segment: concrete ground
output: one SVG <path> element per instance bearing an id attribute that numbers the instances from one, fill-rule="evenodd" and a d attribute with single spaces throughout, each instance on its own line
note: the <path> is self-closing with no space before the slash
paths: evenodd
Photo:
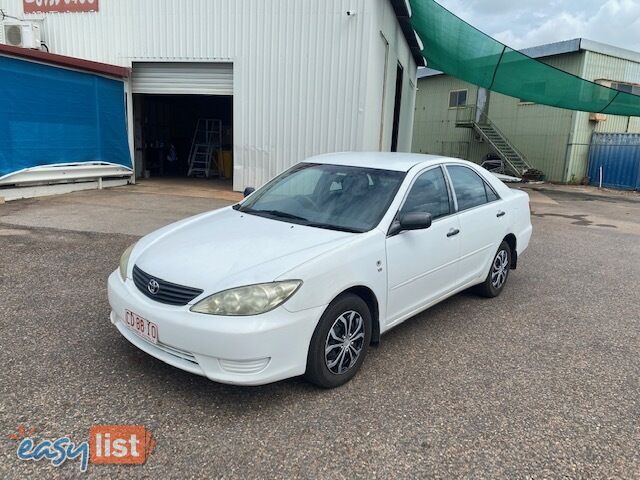
<path id="1" fill-rule="evenodd" d="M 208 192 L 144 185 L 7 203 L 0 207 L 0 400 L 0 478 L 81 476 L 76 459 L 56 469 L 47 463 L 18 461 L 15 441 L 7 437 L 21 424 L 35 426 L 38 439 L 53 439 L 67 434 L 79 442 L 87 439 L 92 424 L 143 424 L 152 431 L 157 446 L 145 466 L 90 466 L 88 477 L 227 478 L 320 477 L 343 478 L 640 478 L 640 294 L 640 203 L 637 198 L 539 186 L 530 187 L 535 237 L 501 297 L 489 301 L 465 292 L 410 320 L 382 338 L 354 380 L 339 390 L 322 391 L 297 378 L 258 388 L 227 387 L 173 368 L 144 354 L 122 338 L 109 321 L 105 282 L 124 249 L 141 235 L 171 221 L 231 202 Z"/>

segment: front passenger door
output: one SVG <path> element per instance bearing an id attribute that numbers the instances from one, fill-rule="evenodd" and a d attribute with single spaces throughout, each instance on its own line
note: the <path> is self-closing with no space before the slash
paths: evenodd
<path id="1" fill-rule="evenodd" d="M 426 230 L 406 231 L 387 238 L 388 301 L 387 308 L 388 327 L 403 320 L 457 287 L 457 263 L 460 252 L 459 233 L 460 227 L 452 199 L 442 167 L 433 167 L 418 175 L 411 188 L 399 213 L 418 212 L 431 213 L 433 220 L 432 226 Z"/>

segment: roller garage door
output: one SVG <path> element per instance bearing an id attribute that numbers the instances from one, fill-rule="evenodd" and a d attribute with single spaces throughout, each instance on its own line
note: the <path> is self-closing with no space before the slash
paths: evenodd
<path id="1" fill-rule="evenodd" d="M 146 63 L 134 62 L 132 76 L 132 92 L 141 94 L 188 95 L 233 95 L 233 63 L 214 63 L 162 62 Z"/>

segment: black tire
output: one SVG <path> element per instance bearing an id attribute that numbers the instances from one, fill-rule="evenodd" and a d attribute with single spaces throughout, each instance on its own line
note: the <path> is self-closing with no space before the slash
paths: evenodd
<path id="1" fill-rule="evenodd" d="M 353 378 L 365 359 L 371 339 L 372 327 L 371 314 L 367 305 L 362 298 L 353 294 L 344 294 L 335 299 L 327 308 L 320 319 L 312 337 L 309 348 L 305 378 L 310 382 L 322 388 L 333 388 L 343 385 Z M 344 355 L 341 363 L 330 368 L 329 364 L 334 363 L 339 355 Z M 348 325 L 353 325 L 352 334 L 346 339 L 348 332 L 344 331 Z M 330 351 L 325 358 L 325 348 L 330 348 Z M 359 337 L 361 324 L 363 336 Z M 333 336 L 329 335 L 333 329 Z M 339 319 L 346 314 L 343 320 Z M 354 353 L 359 349 L 358 354 Z"/>
<path id="2" fill-rule="evenodd" d="M 507 242 L 503 241 L 501 244 L 492 261 L 489 272 L 484 282 L 477 287 L 478 294 L 487 298 L 494 298 L 500 295 L 504 289 L 506 285 L 510 271 L 512 256 L 511 248 Z M 504 263 L 506 255 L 506 264 Z"/>

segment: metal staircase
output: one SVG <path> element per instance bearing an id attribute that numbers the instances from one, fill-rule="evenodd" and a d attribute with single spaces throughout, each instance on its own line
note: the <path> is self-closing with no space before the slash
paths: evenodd
<path id="1" fill-rule="evenodd" d="M 222 158 L 221 150 L 222 146 L 222 121 L 215 119 L 198 119 L 197 125 L 194 134 L 188 161 L 189 165 L 188 176 L 203 176 L 209 178 L 212 173 L 219 175 L 221 170 L 219 164 Z M 212 164 L 215 156 L 216 163 Z"/>
<path id="2" fill-rule="evenodd" d="M 456 127 L 465 128 L 473 128 L 480 136 L 485 141 L 491 146 L 494 151 L 503 161 L 507 169 L 518 177 L 522 177 L 528 170 L 532 170 L 531 166 L 524 155 L 518 150 L 488 117 L 484 112 L 479 112 L 476 106 L 466 106 L 458 109 L 456 116 Z"/>

